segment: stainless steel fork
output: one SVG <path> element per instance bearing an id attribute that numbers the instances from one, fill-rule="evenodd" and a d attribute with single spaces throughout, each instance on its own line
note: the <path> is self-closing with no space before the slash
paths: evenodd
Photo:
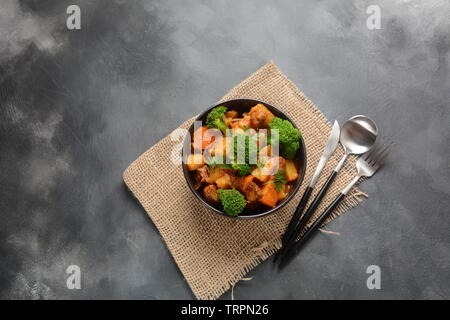
<path id="1" fill-rule="evenodd" d="M 285 254 L 282 258 L 278 267 L 279 270 L 283 268 L 299 251 L 300 249 L 314 233 L 325 221 L 329 217 L 333 211 L 357 182 L 362 177 L 370 177 L 380 168 L 387 156 L 393 144 L 387 139 L 378 139 L 374 146 L 367 152 L 361 156 L 359 158 L 356 163 L 357 175 L 343 190 L 336 198 L 303 235 L 300 240 L 291 244 L 290 248 L 286 248 Z"/>

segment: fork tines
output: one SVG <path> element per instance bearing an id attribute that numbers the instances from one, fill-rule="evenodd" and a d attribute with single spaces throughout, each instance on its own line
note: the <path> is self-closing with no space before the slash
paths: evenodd
<path id="1" fill-rule="evenodd" d="M 360 157 L 365 161 L 371 166 L 376 166 L 377 168 L 382 165 L 387 156 L 394 144 L 389 138 L 385 137 L 379 137 L 373 147 L 367 152 Z"/>

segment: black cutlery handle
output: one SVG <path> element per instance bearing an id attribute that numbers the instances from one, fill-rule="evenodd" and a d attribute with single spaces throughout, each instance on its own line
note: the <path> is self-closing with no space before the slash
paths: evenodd
<path id="1" fill-rule="evenodd" d="M 293 231 L 288 239 L 286 239 L 285 246 L 286 247 L 291 243 L 296 241 L 298 237 L 301 233 L 313 215 L 316 209 L 321 202 L 324 196 L 328 190 L 335 178 L 338 173 L 334 170 L 316 196 L 314 200 L 308 208 L 307 210 L 300 220 L 295 230 Z"/>
<path id="2" fill-rule="evenodd" d="M 299 203 L 289 224 L 287 227 L 285 232 L 282 238 L 282 244 L 284 245 L 286 241 L 290 236 L 290 235 L 295 229 L 303 211 L 306 206 L 306 205 L 313 190 L 313 188 L 309 186 L 308 186 L 305 191 L 301 199 L 300 203 Z"/>
<path id="3" fill-rule="evenodd" d="M 307 241 L 331 214 L 337 206 L 344 198 L 346 194 L 340 193 L 338 196 L 327 208 L 311 226 L 305 233 L 301 239 L 297 242 L 293 242 L 290 246 L 286 248 L 286 254 L 283 256 L 278 269 L 282 269 L 300 250 Z"/>

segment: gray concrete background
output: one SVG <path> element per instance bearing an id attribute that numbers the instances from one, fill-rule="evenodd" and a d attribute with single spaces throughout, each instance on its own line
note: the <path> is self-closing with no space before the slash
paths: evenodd
<path id="1" fill-rule="evenodd" d="M 390 298 L 425 299 L 450 299 L 450 75 L 450 1 L 387 1 L 305 1 L 181 1 L 59 1 L 21 1 L 5 0 L 0 7 L 0 296 L 4 299 L 99 298 L 189 299 L 193 296 L 151 221 L 123 185 L 121 175 L 130 162 L 186 119 L 201 111 L 266 62 L 272 60 L 317 104 L 328 118 L 342 121 L 355 114 L 366 114 L 376 120 L 382 133 L 391 137 L 398 145 L 384 169 L 361 187 L 371 195 L 362 205 L 334 221 L 328 228 L 340 232 L 340 236 L 318 235 L 282 273 L 277 274 L 270 263 L 264 263 L 250 273 L 254 280 L 239 283 L 234 290 L 236 299 L 386 299 Z M 77 3 L 82 10 L 82 31 L 67 31 L 65 23 L 67 5 Z M 66 267 L 72 264 L 80 265 L 82 273 L 82 290 L 66 289 Z M 381 7 L 381 30 L 367 30 L 366 7 L 375 3 Z M 368 290 L 366 268 L 370 265 L 380 265 L 382 274 L 382 290 Z"/>

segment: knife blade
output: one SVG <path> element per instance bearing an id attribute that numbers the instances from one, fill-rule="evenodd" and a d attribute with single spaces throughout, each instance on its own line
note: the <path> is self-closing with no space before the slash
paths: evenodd
<path id="1" fill-rule="evenodd" d="M 329 158 L 336 148 L 339 143 L 340 133 L 340 127 L 337 120 L 335 120 L 327 142 L 322 155 L 317 166 L 309 185 L 313 189 L 319 177 Z"/>

